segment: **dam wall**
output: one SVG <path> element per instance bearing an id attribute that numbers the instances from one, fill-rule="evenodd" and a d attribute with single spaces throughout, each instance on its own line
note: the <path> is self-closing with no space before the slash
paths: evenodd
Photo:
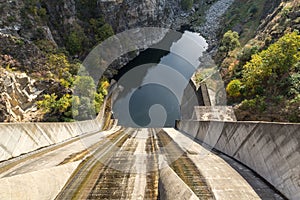
<path id="1" fill-rule="evenodd" d="M 275 187 L 279 191 L 289 199 L 295 200 L 300 198 L 300 124 L 278 123 L 256 122 L 232 122 L 210 121 L 178 121 L 177 124 L 178 129 L 194 138 L 195 138 L 239 161 L 254 171 Z"/>
<path id="2" fill-rule="evenodd" d="M 95 120 L 83 121 L 67 123 L 0 123 L 0 161 L 7 160 L 33 151 L 38 149 L 62 142 L 74 137 L 87 133 L 95 132 L 101 130 L 102 124 L 100 118 L 96 118 Z"/>

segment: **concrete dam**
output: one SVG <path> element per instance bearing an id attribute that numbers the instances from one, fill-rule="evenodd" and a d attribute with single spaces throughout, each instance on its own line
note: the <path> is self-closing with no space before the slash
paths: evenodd
<path id="1" fill-rule="evenodd" d="M 94 120 L 70 123 L 32 123 L 0 124 L 1 141 L 0 146 L 0 199 L 129 199 L 300 199 L 300 183 L 299 124 L 202 120 L 193 119 L 177 121 L 176 128 L 128 128 L 118 125 L 118 121 L 114 119 L 104 120 L 104 111 Z M 209 112 L 208 106 L 193 108 L 201 112 Z M 216 112 L 216 106 L 212 112 Z"/>
<path id="2" fill-rule="evenodd" d="M 199 52 L 187 52 L 195 64 L 189 66 L 184 58 L 162 50 L 158 58 L 159 64 L 154 67 L 141 64 L 138 59 L 132 66 L 133 71 L 125 71 L 123 76 L 117 83 L 128 87 L 119 88 L 120 99 L 126 99 L 131 105 L 119 103 L 114 92 L 106 101 L 98 117 L 92 120 L 67 123 L 0 123 L 0 200 L 39 200 L 100 199 L 153 199 L 170 200 L 197 199 L 238 200 L 261 199 L 265 200 L 300 199 L 300 124 L 255 122 L 237 122 L 232 108 L 215 103 L 222 101 L 214 97 L 222 95 L 211 95 L 211 88 L 203 83 L 198 90 L 190 79 L 199 63 Z M 141 125 L 147 124 L 149 116 L 135 115 L 140 110 L 147 111 L 159 125 L 163 120 L 159 117 L 166 115 L 166 126 L 141 127 L 127 126 L 130 115 Z M 158 115 L 151 113 L 151 105 L 165 105 L 169 110 Z M 177 62 L 185 66 L 170 70 L 166 65 L 176 67 Z M 174 97 L 182 100 L 182 104 L 170 100 Z M 176 85 L 164 77 L 174 77 Z M 161 96 L 169 90 L 173 91 L 169 96 Z M 212 86 L 217 87 L 222 84 L 213 81 Z M 131 103 L 126 93 L 135 98 Z M 132 93 L 132 88 L 137 88 L 136 93 Z M 185 33 L 190 37 L 195 33 Z M 148 87 L 151 83 L 155 91 Z M 147 102 L 146 107 L 139 102 Z M 169 118 L 169 113 L 176 113 Z M 158 102 L 161 98 L 165 102 Z M 181 45 L 177 49 L 182 50 Z M 154 108 L 161 110 L 159 106 Z"/>

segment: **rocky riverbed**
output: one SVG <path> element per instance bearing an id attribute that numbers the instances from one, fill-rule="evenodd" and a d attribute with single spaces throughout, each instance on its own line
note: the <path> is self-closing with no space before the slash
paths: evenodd
<path id="1" fill-rule="evenodd" d="M 217 33 L 220 28 L 220 24 L 222 17 L 235 0 L 220 0 L 212 4 L 212 5 L 207 11 L 205 14 L 205 21 L 202 25 L 198 26 L 192 26 L 192 27 L 195 31 L 200 33 L 207 41 L 211 46 L 217 42 Z"/>

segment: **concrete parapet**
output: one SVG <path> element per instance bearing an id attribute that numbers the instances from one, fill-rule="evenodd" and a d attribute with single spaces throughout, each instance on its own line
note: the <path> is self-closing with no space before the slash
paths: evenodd
<path id="1" fill-rule="evenodd" d="M 284 195 L 290 199 L 300 199 L 300 124 L 278 123 L 256 122 L 232 122 L 210 121 L 181 121 L 177 123 L 177 128 L 194 137 L 201 141 L 205 141 L 205 143 L 226 154 L 236 159 L 256 172 L 271 184 Z"/>
<path id="2" fill-rule="evenodd" d="M 237 121 L 234 112 L 233 108 L 230 106 L 195 106 L 194 108 L 192 121 L 193 120 L 199 120 L 203 121 L 210 120 L 232 121 Z"/>
<path id="3" fill-rule="evenodd" d="M 88 121 L 75 122 L 69 123 L 0 123 L 0 161 L 8 160 L 9 159 L 50 145 L 56 144 L 85 133 L 95 132 L 101 130 L 102 125 L 101 121 L 98 117 L 97 119 Z"/>

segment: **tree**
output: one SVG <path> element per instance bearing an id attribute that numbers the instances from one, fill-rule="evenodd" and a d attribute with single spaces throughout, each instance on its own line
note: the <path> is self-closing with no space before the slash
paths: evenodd
<path id="1" fill-rule="evenodd" d="M 86 97 L 90 97 L 91 97 L 91 99 L 96 91 L 96 87 L 93 78 L 90 76 L 79 76 L 75 79 L 74 83 L 74 87 L 75 95 Z"/>
<path id="2" fill-rule="evenodd" d="M 47 114 L 50 116 L 55 116 L 56 119 L 63 121 L 64 118 L 71 118 L 72 116 L 71 108 L 72 104 L 72 96 L 69 94 L 67 94 L 63 95 L 60 99 L 56 99 L 59 97 L 55 94 L 46 94 L 45 96 L 44 94 L 44 99 L 37 102 L 39 108 L 43 110 L 45 114 Z"/>
<path id="3" fill-rule="evenodd" d="M 243 79 L 242 81 L 246 88 L 249 94 L 256 94 L 263 88 L 268 88 L 268 92 L 273 95 L 275 95 L 280 91 L 279 84 L 283 85 L 282 82 L 290 76 L 289 73 L 294 70 L 297 64 L 300 60 L 300 36 L 297 32 L 293 32 L 285 35 L 276 42 L 268 47 L 267 49 L 257 54 L 253 55 L 251 60 L 244 65 L 243 70 Z"/>
<path id="4" fill-rule="evenodd" d="M 67 35 L 66 42 L 66 48 L 71 55 L 75 55 L 80 53 L 83 51 L 84 43 L 87 39 L 87 38 L 82 27 L 78 25 L 74 25 L 76 26 L 72 27 L 72 30 L 68 36 Z"/>
<path id="5" fill-rule="evenodd" d="M 57 75 L 58 79 L 64 78 L 68 79 L 71 75 L 69 72 L 70 64 L 67 58 L 64 54 L 60 53 L 61 54 L 51 54 L 49 55 L 47 64 L 49 67 L 50 71 L 56 75 Z"/>
<path id="6" fill-rule="evenodd" d="M 194 1 L 192 0 L 181 0 L 181 6 L 185 11 L 186 9 L 186 11 L 191 9 L 193 5 Z"/>
<path id="7" fill-rule="evenodd" d="M 93 78 L 89 76 L 78 76 L 74 82 L 74 87 L 75 95 L 73 101 L 73 115 L 74 117 L 74 113 L 80 120 L 89 119 L 90 119 L 95 116 L 95 114 L 99 113 L 101 105 L 102 105 L 104 101 L 104 97 L 108 94 L 107 90 L 109 86 L 108 80 L 101 80 L 97 89 L 96 91 L 96 87 Z"/>
<path id="8" fill-rule="evenodd" d="M 101 42 L 113 35 L 114 35 L 114 32 L 110 24 L 106 23 L 104 25 L 97 29 L 96 33 L 95 38 L 97 42 Z"/>
<path id="9" fill-rule="evenodd" d="M 228 52 L 233 50 L 238 47 L 240 47 L 239 36 L 237 32 L 234 32 L 230 30 L 226 32 L 223 37 L 221 43 L 220 51 L 225 52 L 226 52 L 227 55 L 228 53 Z"/>
<path id="10" fill-rule="evenodd" d="M 71 55 L 74 55 L 82 50 L 82 38 L 80 38 L 76 32 L 72 32 L 67 38 L 66 45 L 67 50 L 69 51 Z"/>
<path id="11" fill-rule="evenodd" d="M 239 97 L 241 94 L 241 92 L 240 92 L 242 84 L 240 80 L 233 80 L 227 85 L 226 90 L 226 92 L 230 95 L 228 96 L 235 97 Z"/>

